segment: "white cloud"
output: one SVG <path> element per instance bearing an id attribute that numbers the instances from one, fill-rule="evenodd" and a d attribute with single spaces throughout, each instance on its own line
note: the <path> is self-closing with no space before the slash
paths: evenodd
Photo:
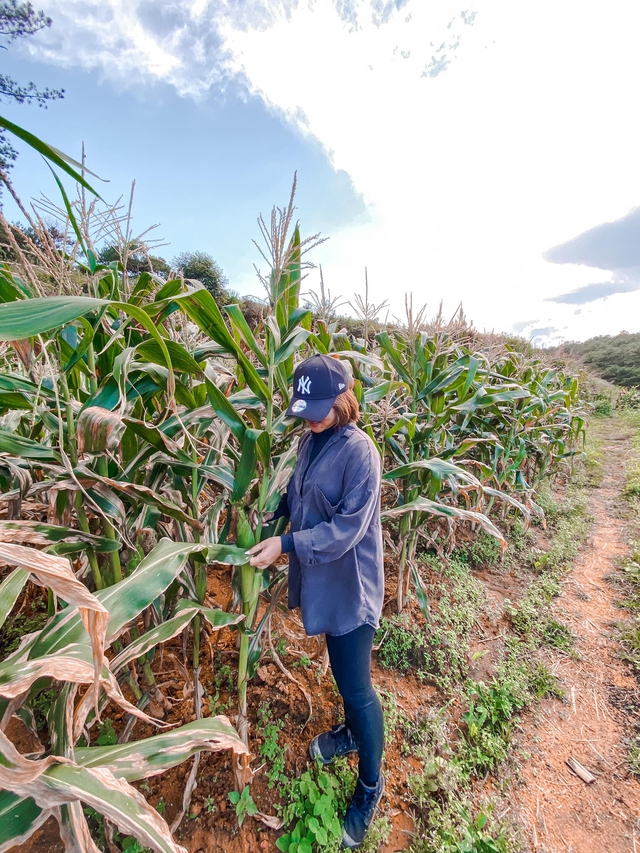
<path id="1" fill-rule="evenodd" d="M 435 309 L 441 297 L 452 312 L 460 300 L 479 326 L 507 328 L 527 317 L 538 317 L 537 328 L 555 328 L 566 338 L 619 330 L 625 317 L 638 316 L 640 293 L 618 294 L 573 313 L 572 307 L 542 301 L 594 281 L 592 270 L 543 262 L 542 252 L 603 221 L 619 217 L 640 201 L 636 143 L 635 84 L 640 72 L 640 56 L 636 44 L 640 7 L 634 0 L 611 0 L 606 5 L 570 0 L 540 0 L 535 6 L 491 0 L 482 3 L 472 27 L 459 14 L 475 9 L 456 0 L 257 0 L 144 2 L 140 0 L 51 0 L 47 8 L 56 21 L 43 55 L 50 60 L 100 69 L 105 77 L 121 83 L 162 79 L 183 95 L 198 97 L 229 79 L 240 79 L 303 133 L 315 136 L 324 146 L 336 167 L 347 171 L 371 208 L 371 222 L 341 230 L 317 253 L 332 293 L 360 290 L 366 264 L 374 300 L 388 297 L 399 314 L 405 289 Z M 30 39 L 30 49 L 44 52 Z M 447 72 L 428 76 L 442 66 Z"/>

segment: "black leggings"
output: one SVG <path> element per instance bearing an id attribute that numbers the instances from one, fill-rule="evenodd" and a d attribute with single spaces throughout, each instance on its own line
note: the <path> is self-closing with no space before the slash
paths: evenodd
<path id="1" fill-rule="evenodd" d="M 364 784 L 372 786 L 376 784 L 379 776 L 384 742 L 384 725 L 381 705 L 371 683 L 370 667 L 372 646 L 375 630 L 372 626 L 366 624 L 342 636 L 326 635 L 328 651 L 333 674 L 344 702 L 346 724 L 353 735 L 358 747 L 359 755 L 359 775 Z"/>

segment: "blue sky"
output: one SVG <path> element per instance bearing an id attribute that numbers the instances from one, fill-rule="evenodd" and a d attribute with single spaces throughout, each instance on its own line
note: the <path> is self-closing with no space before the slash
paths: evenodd
<path id="1" fill-rule="evenodd" d="M 245 291 L 256 254 L 251 240 L 258 237 L 256 218 L 259 213 L 268 214 L 273 204 L 286 204 L 294 171 L 298 170 L 298 210 L 306 233 L 330 232 L 350 222 L 365 221 L 368 216 L 362 196 L 356 192 L 347 173 L 334 169 L 319 142 L 302 136 L 298 130 L 267 109 L 259 97 L 243 92 L 213 93 L 201 101 L 180 97 L 172 86 L 162 82 L 146 82 L 135 89 L 100 80 L 98 71 L 82 72 L 20 57 L 14 49 L 4 57 L 3 71 L 20 81 L 31 80 L 66 92 L 63 100 L 52 102 L 46 110 L 32 106 L 4 105 L 2 114 L 79 160 L 81 141 L 85 142 L 88 167 L 110 183 L 93 182 L 105 200 L 113 203 L 122 193 L 128 198 L 131 182 L 135 178 L 134 231 L 160 222 L 152 234 L 170 243 L 156 252 L 169 259 L 183 250 L 208 251 L 218 260 L 233 285 L 242 275 Z M 57 193 L 51 175 L 41 159 L 27 150 L 14 167 L 12 180 L 23 198 L 38 197 L 42 191 L 53 199 Z M 6 201 L 6 213 L 10 216 L 15 208 Z M 255 294 L 261 293 L 256 279 Z"/>
<path id="2" fill-rule="evenodd" d="M 604 250 L 597 252 L 605 233 L 609 246 L 638 243 L 640 183 L 635 102 L 640 63 L 635 37 L 640 25 L 640 5 L 634 0 L 587 4 L 580 0 L 541 0 L 533 6 L 500 0 L 236 0 L 44 0 L 55 26 L 3 53 L 3 70 L 19 79 L 65 88 L 68 96 L 47 111 L 7 106 L 4 113 L 70 154 L 85 140 L 91 168 L 111 180 L 103 194 L 112 202 L 136 179 L 135 228 L 162 223 L 156 233 L 171 243 L 160 251 L 167 258 L 182 250 L 201 249 L 215 255 L 238 292 L 260 293 L 254 272 L 257 215 L 286 202 L 294 169 L 299 175 L 298 211 L 305 235 L 319 231 L 330 238 L 310 259 L 322 264 L 326 284 L 346 301 L 362 290 L 366 265 L 373 301 L 389 300 L 391 316 L 402 317 L 406 291 L 433 316 L 443 300 L 445 313 L 453 313 L 460 302 L 479 328 L 519 332 L 542 344 L 640 328 L 640 268 Z M 26 156 L 15 169 L 15 183 L 24 197 L 55 189 L 42 164 Z M 308 287 L 317 287 L 317 271 L 310 272 Z"/>

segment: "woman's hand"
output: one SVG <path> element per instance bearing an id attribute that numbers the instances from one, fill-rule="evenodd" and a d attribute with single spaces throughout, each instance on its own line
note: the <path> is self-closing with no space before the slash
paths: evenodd
<path id="1" fill-rule="evenodd" d="M 269 567 L 282 553 L 282 545 L 280 536 L 267 538 L 246 551 L 246 554 L 251 556 L 250 565 L 256 568 L 263 569 Z"/>

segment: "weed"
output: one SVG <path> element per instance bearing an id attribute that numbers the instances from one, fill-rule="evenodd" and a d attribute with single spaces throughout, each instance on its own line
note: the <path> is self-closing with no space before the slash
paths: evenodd
<path id="1" fill-rule="evenodd" d="M 262 702 L 258 708 L 258 723 L 263 741 L 259 748 L 260 755 L 270 763 L 270 767 L 266 771 L 266 775 L 269 781 L 268 785 L 270 789 L 287 780 L 285 773 L 285 748 L 279 745 L 279 733 L 284 728 L 286 719 L 274 719 L 267 702 Z"/>
<path id="2" fill-rule="evenodd" d="M 640 776 L 640 739 L 636 736 L 630 743 L 628 751 L 628 764 L 631 771 L 635 776 Z"/>
<path id="3" fill-rule="evenodd" d="M 280 659 L 286 656 L 287 652 L 287 647 L 286 640 L 281 636 L 276 639 L 274 645 L 276 653 Z"/>
<path id="4" fill-rule="evenodd" d="M 234 807 L 239 826 L 242 826 L 244 820 L 247 815 L 253 815 L 257 813 L 258 809 L 251 795 L 249 786 L 247 784 L 240 795 L 237 791 L 232 791 L 228 793 L 228 799 Z"/>
<path id="5" fill-rule="evenodd" d="M 468 809 L 463 806 L 459 806 L 461 821 L 453 832 L 446 829 L 442 833 L 440 850 L 444 853 L 508 853 L 508 841 L 504 829 L 500 828 L 496 835 L 486 830 L 489 818 L 488 814 L 481 810 L 473 819 Z"/>
<path id="6" fill-rule="evenodd" d="M 524 706 L 525 700 L 515 685 L 508 681 L 501 683 L 495 680 L 488 686 L 481 682 L 471 682 L 467 691 L 468 709 L 460 718 L 467 725 L 463 740 L 455 759 L 465 775 L 478 775 L 491 769 L 506 757 L 512 729 L 512 717 L 515 712 Z"/>
<path id="7" fill-rule="evenodd" d="M 36 695 L 31 704 L 36 724 L 36 728 L 39 733 L 47 727 L 47 718 L 50 710 L 59 693 L 59 687 L 55 686 L 50 688 L 42 690 Z"/>
<path id="8" fill-rule="evenodd" d="M 355 774 L 343 760 L 339 765 L 340 777 L 322 769 L 316 764 L 279 789 L 285 805 L 281 812 L 285 826 L 290 830 L 276 840 L 276 846 L 284 853 L 311 853 L 315 845 L 328 849 L 337 850 L 342 836 L 341 816 L 345 810 L 347 798 L 347 785 L 352 790 L 355 783 Z"/>
<path id="9" fill-rule="evenodd" d="M 383 711 L 384 729 L 384 737 L 386 744 L 394 739 L 397 733 L 403 730 L 404 714 L 397 704 L 395 696 L 392 692 L 383 690 L 377 690 Z"/>
<path id="10" fill-rule="evenodd" d="M 502 556 L 502 549 L 497 539 L 483 531 L 479 534 L 467 548 L 465 552 L 468 556 L 469 561 L 473 567 L 495 567 L 501 562 Z"/>
<path id="11" fill-rule="evenodd" d="M 102 850 L 111 849 L 111 845 L 107 843 L 106 833 L 104 821 L 104 817 L 98 812 L 90 807 L 84 807 L 83 811 L 89 827 L 90 834 L 97 847 Z M 122 836 L 117 830 L 113 830 L 113 842 L 123 851 L 127 853 L 153 853 L 150 849 L 144 846 L 133 836 Z"/>
<path id="12" fill-rule="evenodd" d="M 24 608 L 26 612 L 18 614 L 14 617 L 11 613 L 2 626 L 2 632 L 0 640 L 0 660 L 4 659 L 19 647 L 21 641 L 27 635 L 41 630 L 48 620 L 47 605 L 46 599 L 40 596 L 35 598 Z"/>
<path id="13" fill-rule="evenodd" d="M 557 649 L 561 649 L 568 652 L 572 647 L 574 643 L 574 637 L 569 628 L 552 618 L 548 618 L 545 622 L 542 633 L 542 640 L 545 644 Z"/>
<path id="14" fill-rule="evenodd" d="M 383 620 L 376 639 L 380 646 L 378 658 L 382 666 L 403 672 L 414 671 L 419 679 L 432 681 L 447 694 L 453 693 L 456 684 L 464 679 L 469 671 L 468 648 L 470 635 L 480 609 L 484 594 L 482 584 L 473 577 L 465 560 L 459 555 L 452 555 L 447 564 L 443 564 L 434 555 L 427 555 L 422 559 L 433 572 L 437 572 L 444 580 L 426 583 L 430 599 L 438 601 L 438 607 L 433 609 L 431 624 L 427 627 L 419 620 L 411 621 L 408 614 L 404 613 Z"/>
<path id="15" fill-rule="evenodd" d="M 113 721 L 107 717 L 103 722 L 99 723 L 99 734 L 96 742 L 98 746 L 109 746 L 117 744 L 118 740 L 118 736 L 114 728 Z"/>
<path id="16" fill-rule="evenodd" d="M 527 678 L 529 691 L 535 699 L 541 699 L 549 696 L 553 696 L 561 700 L 565 696 L 565 691 L 561 688 L 557 677 L 541 662 L 527 663 Z"/>
<path id="17" fill-rule="evenodd" d="M 383 667 L 396 670 L 404 673 L 412 669 L 421 670 L 424 666 L 429 657 L 427 640 L 423 630 L 418 625 L 410 622 L 408 613 L 401 613 L 389 618 L 382 617 L 379 632 L 376 636 L 376 642 L 381 645 L 379 653 L 379 661 Z"/>
<path id="18" fill-rule="evenodd" d="M 612 417 L 614 412 L 613 404 L 611 398 L 605 394 L 599 394 L 594 397 L 593 404 L 593 412 L 595 417 L 606 418 Z"/>
<path id="19" fill-rule="evenodd" d="M 155 807 L 157 812 L 161 815 L 165 815 L 164 814 L 166 810 L 166 803 L 165 798 L 161 796 L 158 802 Z"/>
<path id="20" fill-rule="evenodd" d="M 151 853 L 150 849 L 144 846 L 133 836 L 127 836 L 122 839 L 120 843 L 124 853 Z"/>
<path id="21" fill-rule="evenodd" d="M 220 714 L 224 714 L 233 704 L 233 696 L 235 689 L 235 676 L 230 666 L 222 663 L 222 658 L 219 652 L 214 669 L 214 676 L 213 691 L 207 697 L 210 715 L 213 716 Z M 228 698 L 224 702 L 222 698 L 225 693 Z"/>

